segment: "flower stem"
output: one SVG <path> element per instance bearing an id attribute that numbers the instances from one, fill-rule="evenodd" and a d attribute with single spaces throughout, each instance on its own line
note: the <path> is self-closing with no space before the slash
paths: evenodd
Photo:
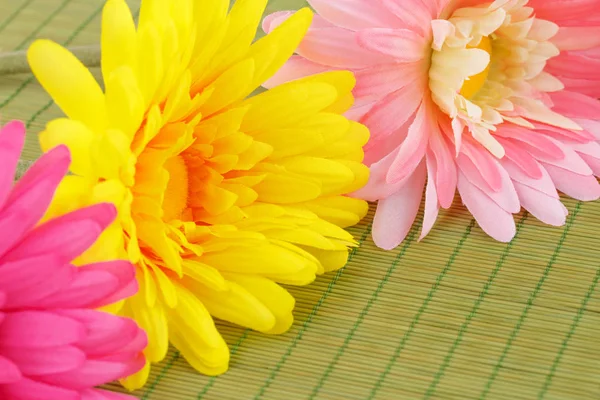
<path id="1" fill-rule="evenodd" d="M 13 52 L 0 53 L 0 76 L 27 73 L 31 72 L 27 59 L 27 51 L 15 51 Z M 87 45 L 85 46 L 76 46 L 67 49 L 73 54 L 88 68 L 100 66 L 100 45 Z"/>

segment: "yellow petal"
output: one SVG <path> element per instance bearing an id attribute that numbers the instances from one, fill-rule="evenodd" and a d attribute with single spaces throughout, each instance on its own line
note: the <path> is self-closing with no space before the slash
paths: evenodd
<path id="1" fill-rule="evenodd" d="M 144 352 L 148 360 L 152 362 L 161 362 L 167 354 L 169 341 L 169 335 L 166 315 L 164 307 L 158 301 L 153 307 L 149 307 L 146 303 L 142 293 L 138 293 L 129 299 L 125 307 L 125 314 L 131 316 L 148 335 L 148 345 Z M 143 290 L 143 283 L 138 281 L 140 284 L 140 289 Z"/>
<path id="2" fill-rule="evenodd" d="M 27 55 L 32 71 L 40 83 L 66 115 L 85 124 L 95 132 L 102 132 L 107 126 L 107 115 L 104 94 L 93 76 L 79 60 L 67 50 L 56 43 L 49 40 L 36 40 L 29 49 Z"/>
<path id="3" fill-rule="evenodd" d="M 231 247 L 224 252 L 212 253 L 207 253 L 202 256 L 202 261 L 222 271 L 252 274 L 274 274 L 291 275 L 300 272 L 306 268 L 317 269 L 311 261 L 278 246 L 266 245 L 254 247 L 240 247 L 242 248 Z"/>
<path id="4" fill-rule="evenodd" d="M 179 299 L 177 307 L 169 311 L 169 322 L 171 342 L 182 354 L 192 367 L 202 373 L 210 375 L 217 375 L 227 371 L 229 360 L 229 350 L 225 342 L 215 327 L 213 319 L 204 305 L 194 294 L 180 285 L 177 289 Z"/>
<path id="5" fill-rule="evenodd" d="M 136 56 L 136 30 L 134 21 L 127 3 L 123 0 L 108 0 L 104 6 L 102 16 L 101 45 L 102 61 L 101 65 L 104 82 L 109 82 L 113 71 L 117 68 L 123 65 L 131 65 Z"/>
<path id="6" fill-rule="evenodd" d="M 94 176 L 90 158 L 91 156 L 90 148 L 96 137 L 96 136 L 86 125 L 81 122 L 64 118 L 60 118 L 52 121 L 47 124 L 46 130 L 39 135 L 39 140 L 43 151 L 47 151 L 52 148 L 60 144 L 66 145 L 70 151 L 72 160 L 70 169 L 73 173 L 84 176 Z"/>
<path id="7" fill-rule="evenodd" d="M 323 197 L 304 203 L 303 206 L 310 210 L 325 220 L 329 222 L 344 228 L 355 225 L 367 214 L 369 207 L 368 203 L 362 200 L 341 196 L 336 196 L 332 197 Z"/>
<path id="8" fill-rule="evenodd" d="M 106 101 L 110 127 L 114 129 L 123 132 L 128 138 L 132 139 L 135 134 L 139 129 L 143 119 L 145 110 L 144 105 L 144 99 L 142 93 L 138 87 L 136 78 L 132 69 L 128 66 L 122 66 L 112 70 L 110 78 L 106 79 Z"/>
<path id="9" fill-rule="evenodd" d="M 133 391 L 142 388 L 146 383 L 148 379 L 150 371 L 150 362 L 146 361 L 145 365 L 141 370 L 134 374 L 130 376 L 118 381 L 127 389 Z"/>
<path id="10" fill-rule="evenodd" d="M 221 292 L 207 290 L 202 292 L 201 297 L 203 302 L 210 314 L 220 319 L 259 331 L 269 331 L 275 326 L 275 317 L 268 307 L 266 306 L 251 293 L 242 286 L 233 282 L 229 282 L 229 290 Z"/>
<path id="11" fill-rule="evenodd" d="M 275 74 L 292 55 L 305 35 L 312 21 L 312 11 L 306 7 L 296 12 L 274 30 L 264 37 L 259 40 L 250 47 L 249 57 L 253 57 L 259 69 L 254 77 L 251 87 L 257 87 Z"/>

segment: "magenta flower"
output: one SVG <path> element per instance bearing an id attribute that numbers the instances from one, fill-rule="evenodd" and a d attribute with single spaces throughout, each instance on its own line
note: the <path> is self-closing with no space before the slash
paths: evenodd
<path id="1" fill-rule="evenodd" d="M 130 396 L 99 390 L 93 387 L 130 375 L 141 369 L 145 362 L 142 352 L 146 345 L 146 335 L 133 321 L 93 309 L 116 302 L 135 293 L 137 289 L 134 267 L 127 261 L 113 261 L 77 267 L 70 263 L 94 243 L 98 237 L 117 215 L 112 204 L 99 204 L 70 213 L 39 225 L 59 183 L 67 171 L 70 163 L 69 150 L 64 146 L 57 147 L 38 160 L 13 188 L 13 177 L 25 136 L 23 123 L 13 121 L 0 129 L 0 400 L 76 400 L 131 399 Z"/>
<path id="2" fill-rule="evenodd" d="M 515 233 L 514 214 L 524 208 L 544 223 L 558 226 L 565 223 L 567 211 L 561 202 L 557 190 L 577 199 L 586 201 L 600 198 L 600 187 L 595 176 L 600 175 L 600 104 L 595 98 L 600 97 L 600 10 L 598 0 L 308 0 L 319 14 L 294 57 L 267 85 L 272 86 L 310 74 L 335 69 L 350 69 L 356 74 L 355 105 L 347 114 L 370 128 L 371 138 L 365 149 L 365 160 L 371 171 L 370 183 L 354 195 L 367 200 L 379 200 L 373 227 L 373 237 L 378 246 L 389 250 L 403 241 L 415 219 L 425 189 L 425 212 L 421 239 L 433 228 L 440 208 L 450 208 L 457 189 L 461 199 L 485 232 L 499 241 L 510 241 Z M 264 28 L 269 32 L 291 13 L 276 13 L 265 19 Z"/>

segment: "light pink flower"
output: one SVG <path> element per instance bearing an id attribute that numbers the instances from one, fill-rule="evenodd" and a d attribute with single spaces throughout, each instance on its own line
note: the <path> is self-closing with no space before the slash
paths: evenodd
<path id="1" fill-rule="evenodd" d="M 15 121 L 7 124 L 0 131 L 0 400 L 105 400 L 132 399 L 132 397 L 92 388 L 129 375 L 143 367 L 145 362 L 142 352 L 146 345 L 146 335 L 133 321 L 94 310 L 134 294 L 137 290 L 134 268 L 128 261 L 114 261 L 76 267 L 70 263 L 92 244 L 117 215 L 113 204 L 100 204 L 79 210 L 38 225 L 70 163 L 69 150 L 64 146 L 57 147 L 38 160 L 13 188 L 13 177 L 25 136 L 24 124 Z"/>
<path id="2" fill-rule="evenodd" d="M 389 250 L 403 241 L 415 219 L 425 189 L 425 212 L 421 238 L 427 234 L 435 223 L 440 208 L 450 208 L 457 188 L 463 202 L 485 232 L 499 241 L 510 241 L 515 233 L 514 214 L 524 208 L 545 223 L 558 226 L 565 223 L 567 211 L 560 201 L 557 189 L 572 197 L 586 201 L 600 198 L 600 186 L 595 177 L 600 174 L 600 103 L 594 99 L 600 96 L 600 4 L 598 0 L 307 0 L 319 14 L 293 59 L 267 83 L 269 87 L 310 74 L 336 69 L 350 69 L 356 73 L 355 105 L 347 114 L 371 128 L 371 139 L 365 149 L 372 176 L 367 186 L 354 195 L 369 200 L 379 200 L 373 227 L 373 237 L 378 246 Z M 266 31 L 272 30 L 291 13 L 283 12 L 267 16 L 263 26 Z"/>

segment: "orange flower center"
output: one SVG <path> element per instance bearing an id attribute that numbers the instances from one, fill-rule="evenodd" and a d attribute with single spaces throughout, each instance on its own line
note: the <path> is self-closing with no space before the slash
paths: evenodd
<path id="1" fill-rule="evenodd" d="M 176 219 L 180 219 L 188 204 L 188 169 L 185 162 L 181 156 L 174 156 L 167 160 L 164 165 L 165 168 L 169 174 L 169 179 L 165 193 L 163 204 L 163 209 L 164 213 L 163 218 L 166 222 Z"/>

